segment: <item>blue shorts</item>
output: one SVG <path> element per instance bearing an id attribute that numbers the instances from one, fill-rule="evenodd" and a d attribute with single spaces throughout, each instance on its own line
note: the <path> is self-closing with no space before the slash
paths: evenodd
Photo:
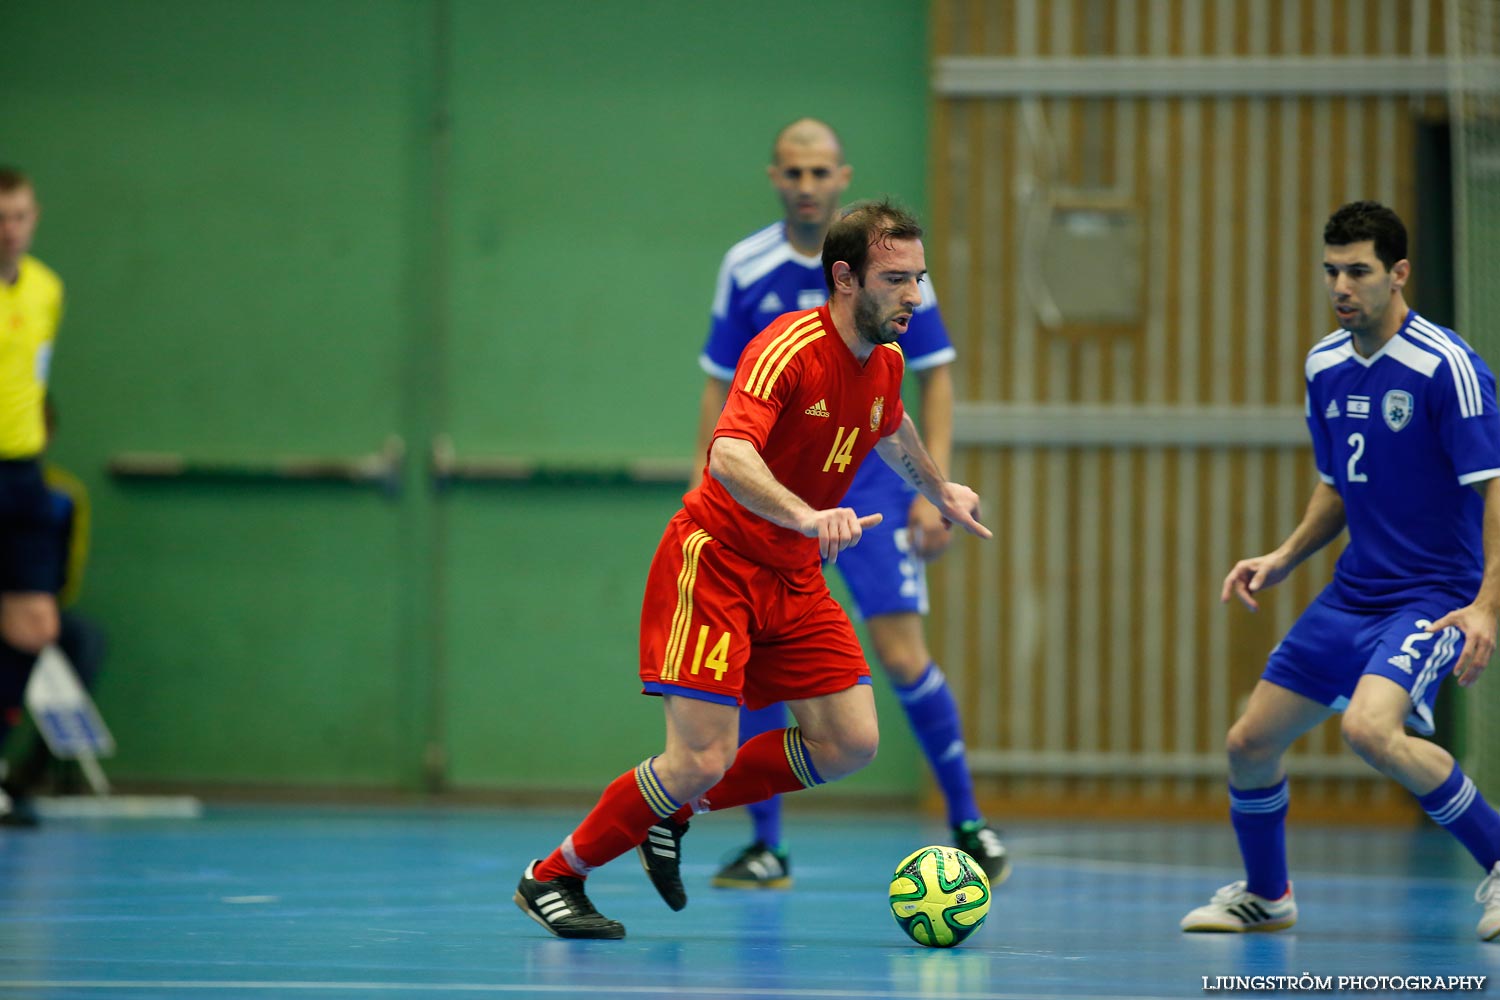
<path id="1" fill-rule="evenodd" d="M 871 453 L 860 467 L 842 504 L 862 514 L 878 512 L 884 515 L 881 524 L 864 532 L 858 544 L 839 554 L 836 564 L 850 592 L 862 619 L 900 612 L 928 613 L 928 601 L 924 562 L 912 555 L 908 525 L 910 506 L 918 494 L 877 455 Z"/>
<path id="2" fill-rule="evenodd" d="M 1444 678 L 1450 674 L 1463 647 L 1463 634 L 1452 626 L 1436 634 L 1424 631 L 1430 622 L 1467 603 L 1442 592 L 1415 592 L 1404 597 L 1399 605 L 1374 609 L 1352 606 L 1335 582 L 1321 592 L 1271 654 L 1261 678 L 1334 709 L 1343 710 L 1362 675 L 1384 676 L 1408 691 L 1412 707 L 1406 724 L 1423 735 L 1433 734 L 1433 704 Z"/>

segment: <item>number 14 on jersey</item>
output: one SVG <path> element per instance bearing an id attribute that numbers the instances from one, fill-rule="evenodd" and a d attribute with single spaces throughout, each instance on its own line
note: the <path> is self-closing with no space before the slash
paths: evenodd
<path id="1" fill-rule="evenodd" d="M 826 460 L 822 471 L 827 472 L 836 464 L 840 473 L 844 472 L 853 459 L 853 450 L 860 428 L 856 427 L 848 428 L 841 426 L 837 428 L 835 441 Z"/>

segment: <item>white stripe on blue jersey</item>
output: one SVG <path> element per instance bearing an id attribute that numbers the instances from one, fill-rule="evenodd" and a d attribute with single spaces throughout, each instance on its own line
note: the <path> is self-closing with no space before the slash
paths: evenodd
<path id="1" fill-rule="evenodd" d="M 1386 345 L 1385 354 L 1409 368 L 1431 378 L 1443 361 L 1439 356 L 1421 348 L 1399 333 Z"/>
<path id="2" fill-rule="evenodd" d="M 804 256 L 796 251 L 789 242 L 783 241 L 734 266 L 733 275 L 734 282 L 741 287 L 749 285 L 773 271 L 783 264 L 793 260 L 806 266 L 815 265 L 821 270 L 821 258 Z"/>
<path id="3" fill-rule="evenodd" d="M 1331 338 L 1325 338 L 1308 354 L 1305 365 L 1305 376 L 1309 382 L 1319 373 L 1355 356 L 1349 334 L 1345 333 L 1341 341 Z"/>
<path id="4" fill-rule="evenodd" d="M 1500 478 L 1500 468 L 1492 468 L 1471 472 L 1460 476 L 1459 481 L 1460 485 L 1471 485 L 1478 482 L 1486 481 L 1496 478 Z"/>
<path id="5" fill-rule="evenodd" d="M 753 265 L 756 261 L 769 255 L 777 255 L 783 246 L 789 248 L 789 244 L 784 239 L 783 224 L 779 222 L 770 225 L 738 242 L 725 253 L 717 279 L 712 311 L 715 316 L 725 316 L 732 283 L 744 284 L 743 269 L 747 264 Z M 789 258 L 781 253 L 769 267 L 773 268 Z"/>
<path id="6" fill-rule="evenodd" d="M 1319 340 L 1312 349 L 1314 351 L 1331 344 L 1339 340 L 1350 336 L 1349 332 L 1341 329 L 1333 331 Z"/>
<path id="7" fill-rule="evenodd" d="M 733 245 L 722 260 L 715 289 L 710 329 L 698 362 L 707 374 L 728 382 L 745 344 L 779 314 L 821 306 L 827 299 L 821 257 L 802 254 L 788 241 L 784 222 L 778 221 L 761 228 Z M 942 323 L 938 301 L 929 279 L 920 285 L 920 302 L 902 341 L 907 371 L 920 372 L 952 362 L 957 354 Z"/>
<path id="8" fill-rule="evenodd" d="M 1444 331 L 1417 315 L 1413 314 L 1408 330 L 1413 339 L 1442 355 L 1449 363 L 1460 403 L 1460 415 L 1465 418 L 1480 415 L 1483 411 L 1483 402 L 1477 374 L 1464 346 L 1456 342 Z"/>

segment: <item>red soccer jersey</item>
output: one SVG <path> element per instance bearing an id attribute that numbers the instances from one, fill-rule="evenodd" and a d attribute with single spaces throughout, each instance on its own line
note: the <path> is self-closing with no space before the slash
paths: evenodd
<path id="1" fill-rule="evenodd" d="M 878 346 L 862 365 L 842 340 L 825 305 L 815 310 L 794 312 L 779 317 L 749 343 L 740 357 L 730 395 L 713 434 L 747 440 L 754 445 L 776 479 L 815 509 L 837 507 L 861 463 L 879 439 L 897 431 L 904 415 L 900 394 L 905 358 L 894 344 Z M 772 523 L 741 506 L 718 481 L 706 474 L 703 484 L 684 498 L 684 507 L 706 533 L 752 560 L 782 570 L 816 569 L 819 559 L 817 540 Z"/>

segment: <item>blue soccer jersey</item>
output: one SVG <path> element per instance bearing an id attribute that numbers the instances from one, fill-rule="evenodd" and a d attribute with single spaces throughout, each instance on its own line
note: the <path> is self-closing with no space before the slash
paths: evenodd
<path id="1" fill-rule="evenodd" d="M 1399 332 L 1369 359 L 1356 354 L 1349 332 L 1337 331 L 1316 344 L 1306 358 L 1306 415 L 1320 477 L 1339 492 L 1345 508 L 1350 539 L 1335 568 L 1334 583 L 1346 601 L 1370 607 L 1388 604 L 1415 590 L 1441 590 L 1466 603 L 1477 593 L 1483 570 L 1483 498 L 1472 486 L 1500 476 L 1500 425 L 1494 377 L 1485 363 L 1460 337 L 1411 311 Z"/>
<path id="2" fill-rule="evenodd" d="M 783 223 L 777 222 L 736 243 L 726 254 L 720 268 L 713 305 L 711 327 L 699 361 L 704 371 L 725 382 L 732 381 L 740 354 L 751 339 L 782 313 L 819 307 L 828 297 L 820 257 L 801 255 L 786 238 Z M 922 301 L 899 341 L 909 371 L 918 371 L 951 361 L 957 356 L 945 329 L 929 280 L 922 283 Z"/>

